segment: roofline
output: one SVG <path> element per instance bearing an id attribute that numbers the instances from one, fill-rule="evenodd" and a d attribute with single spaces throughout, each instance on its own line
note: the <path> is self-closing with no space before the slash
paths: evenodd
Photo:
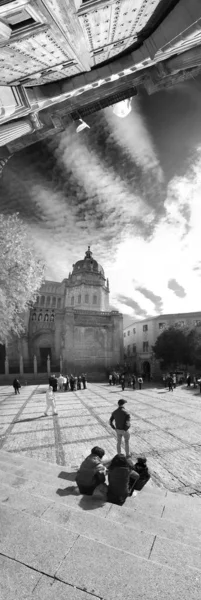
<path id="1" fill-rule="evenodd" d="M 149 321 L 155 321 L 159 319 L 166 318 L 170 318 L 172 317 L 177 318 L 175 317 L 200 316 L 201 318 L 201 311 L 195 311 L 193 312 L 179 313 L 175 313 L 161 314 L 156 316 L 150 317 L 148 317 L 144 319 L 139 319 L 132 322 L 128 326 L 124 327 L 124 330 L 127 329 L 131 328 L 132 326 L 137 324 L 140 323 L 146 323 Z"/>

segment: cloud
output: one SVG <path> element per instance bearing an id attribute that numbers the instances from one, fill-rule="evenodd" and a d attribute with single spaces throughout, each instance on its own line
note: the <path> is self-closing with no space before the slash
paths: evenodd
<path id="1" fill-rule="evenodd" d="M 148 314 L 146 310 L 141 308 L 139 304 L 136 301 L 129 297 L 119 294 L 118 293 L 117 298 L 118 302 L 129 307 L 133 309 L 134 313 L 136 313 L 137 316 L 144 316 L 144 317 L 148 316 Z"/>
<path id="2" fill-rule="evenodd" d="M 152 291 L 144 287 L 140 286 L 136 287 L 135 289 L 138 291 L 146 298 L 151 301 L 154 305 L 156 312 L 161 313 L 163 308 L 163 304 L 162 297 L 153 293 Z"/>
<path id="3" fill-rule="evenodd" d="M 168 282 L 168 288 L 174 292 L 176 296 L 181 297 L 179 298 L 184 298 L 186 295 L 186 293 L 183 287 L 174 279 L 170 279 Z"/>

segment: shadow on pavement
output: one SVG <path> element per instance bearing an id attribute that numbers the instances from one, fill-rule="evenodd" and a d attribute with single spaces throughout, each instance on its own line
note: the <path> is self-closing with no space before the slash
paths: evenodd
<path id="1" fill-rule="evenodd" d="M 44 415 L 41 415 L 37 417 L 23 419 L 19 420 L 16 420 L 15 423 L 19 423 L 32 421 L 40 419 L 44 417 Z"/>
<path id="2" fill-rule="evenodd" d="M 70 486 L 64 489 L 60 489 L 56 490 L 56 494 L 60 496 L 61 497 L 72 495 L 76 496 L 80 495 L 80 493 L 77 486 Z"/>
<path id="3" fill-rule="evenodd" d="M 75 477 L 77 472 L 78 471 L 72 472 L 61 471 L 61 473 L 59 473 L 58 478 L 61 478 L 65 480 L 71 481 L 75 481 Z"/>

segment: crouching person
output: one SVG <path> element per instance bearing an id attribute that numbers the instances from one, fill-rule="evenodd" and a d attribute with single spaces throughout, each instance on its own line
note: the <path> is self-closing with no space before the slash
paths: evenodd
<path id="1" fill-rule="evenodd" d="M 139 478 L 139 474 L 134 470 L 134 465 L 131 459 L 122 454 L 117 454 L 113 459 L 110 464 L 108 471 L 108 479 L 109 485 L 108 490 L 107 501 L 119 505 L 123 505 L 127 497 L 132 495 L 136 483 Z"/>
<path id="2" fill-rule="evenodd" d="M 106 469 L 102 463 L 102 459 L 106 452 L 101 448 L 97 446 L 92 449 L 90 454 L 82 463 L 78 471 L 75 479 L 78 487 L 81 494 L 88 495 L 92 495 L 98 485 L 105 482 Z"/>

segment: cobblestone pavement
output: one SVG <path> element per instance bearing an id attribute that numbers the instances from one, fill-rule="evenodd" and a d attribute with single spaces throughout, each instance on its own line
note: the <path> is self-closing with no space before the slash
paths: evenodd
<path id="1" fill-rule="evenodd" d="M 186 494 L 201 494 L 201 396 L 198 389 L 177 388 L 173 393 L 161 388 L 151 387 L 135 391 L 128 389 L 122 393 L 119 387 L 110 387 L 106 384 L 89 384 L 86 391 L 56 393 L 58 416 L 42 417 L 45 406 L 45 393 L 47 385 L 21 387 L 20 395 L 15 396 L 11 386 L 0 387 L 0 447 L 7 451 L 17 453 L 62 465 L 78 466 L 94 445 L 100 445 L 105 449 L 107 457 L 112 457 L 116 452 L 116 437 L 108 423 L 111 412 L 116 407 L 118 399 L 123 396 L 128 402 L 127 406 L 132 418 L 130 447 L 134 458 L 140 454 L 146 455 L 152 475 L 156 482 L 173 491 L 180 491 Z"/>

